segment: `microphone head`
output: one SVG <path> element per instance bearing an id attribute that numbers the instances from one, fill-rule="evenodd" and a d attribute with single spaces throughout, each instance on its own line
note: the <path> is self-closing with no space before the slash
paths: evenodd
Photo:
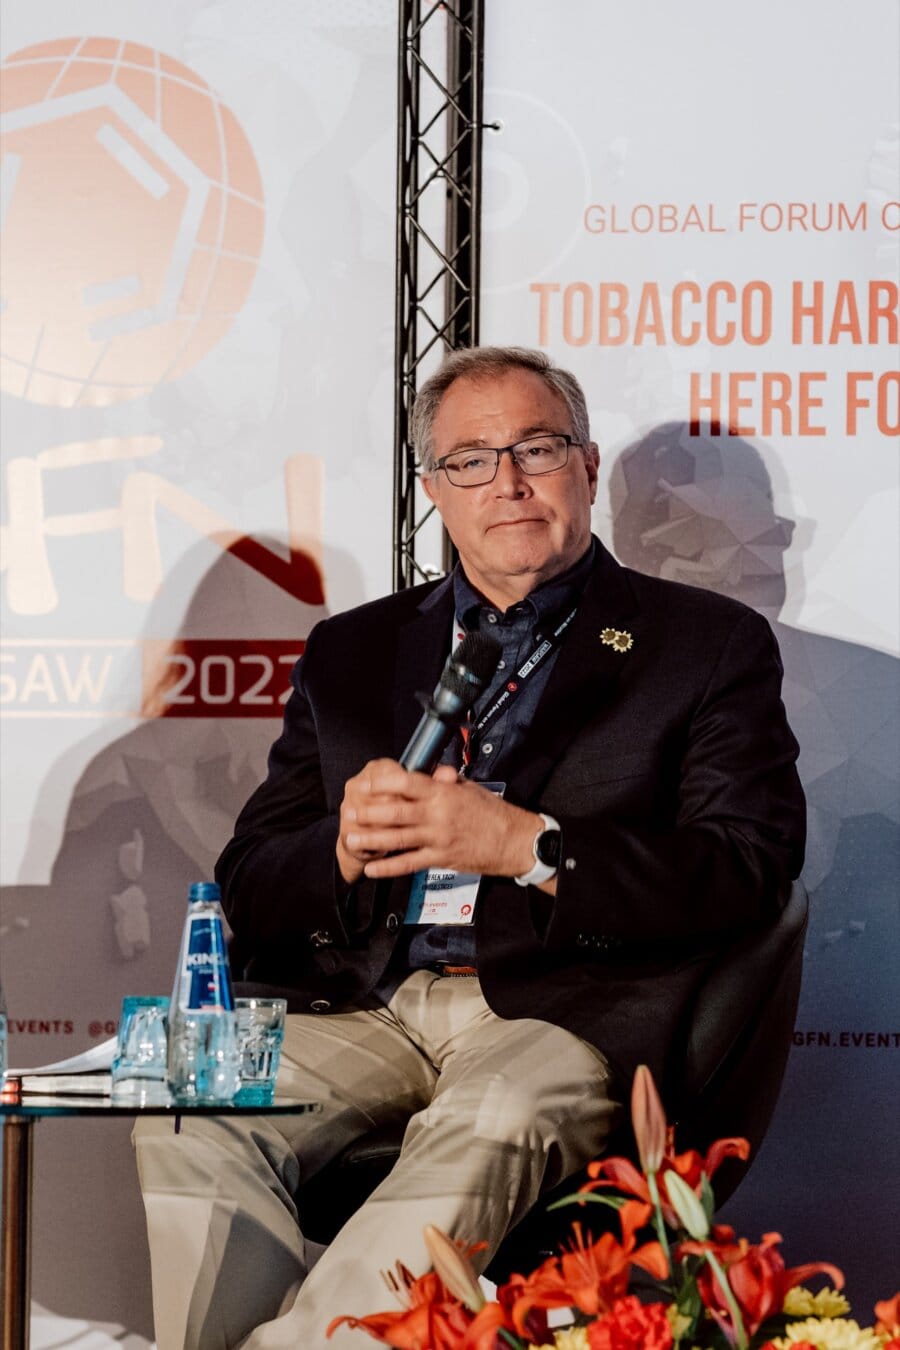
<path id="1" fill-rule="evenodd" d="M 487 634 L 473 632 L 465 636 L 454 651 L 445 666 L 440 681 L 440 687 L 457 697 L 467 709 L 475 702 L 478 696 L 489 683 L 499 665 L 502 649 L 501 644 Z"/>

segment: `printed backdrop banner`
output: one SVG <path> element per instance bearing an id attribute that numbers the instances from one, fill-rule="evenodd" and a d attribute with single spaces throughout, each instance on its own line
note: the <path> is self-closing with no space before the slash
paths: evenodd
<path id="1" fill-rule="evenodd" d="M 828 1258 L 845 1268 L 851 1298 L 865 1321 L 873 1300 L 896 1289 L 900 1060 L 897 1005 L 900 796 L 898 792 L 898 470 L 900 379 L 896 361 L 900 174 L 898 170 L 898 17 L 893 0 L 856 7 L 818 0 L 738 6 L 710 0 L 632 5 L 580 0 L 555 8 L 529 0 L 500 0 L 487 6 L 485 184 L 482 340 L 542 347 L 585 385 L 602 467 L 595 528 L 622 561 L 638 570 L 729 593 L 765 612 L 774 626 L 785 664 L 785 701 L 801 747 L 800 768 L 809 800 L 810 836 L 804 878 L 812 897 L 796 1042 L 776 1118 L 753 1171 L 724 1214 L 748 1238 L 779 1229 L 791 1262 Z"/>
<path id="2" fill-rule="evenodd" d="M 37 1064 L 83 1049 L 112 1032 L 123 993 L 168 991 L 188 884 L 207 875 L 241 805 L 261 775 L 294 661 L 315 618 L 387 591 L 390 579 L 396 7 L 387 0 L 174 0 L 64 3 L 9 0 L 3 26 L 2 616 L 3 817 L 0 939 L 14 1063 Z M 488 7 L 485 259 L 483 339 L 544 346 L 583 378 L 604 460 L 596 528 L 629 565 L 735 594 L 766 611 L 777 627 L 812 814 L 807 880 L 814 898 L 801 1022 L 778 1117 L 752 1176 L 729 1210 L 745 1232 L 782 1228 L 791 1258 L 829 1257 L 846 1265 L 858 1304 L 891 1290 L 888 1254 L 898 1034 L 888 976 L 896 966 L 897 751 L 890 738 L 896 701 L 896 374 L 892 371 L 898 229 L 896 15 L 887 2 L 735 5 L 494 0 Z M 68 1121 L 43 1124 L 38 1142 L 34 1292 L 48 1319 L 35 1324 L 41 1344 L 143 1344 L 151 1335 L 145 1238 L 126 1125 Z"/>
<path id="3" fill-rule="evenodd" d="M 170 990 L 189 882 L 208 877 L 240 807 L 262 775 L 287 692 L 289 671 L 316 619 L 390 590 L 396 11 L 390 0 L 348 0 L 325 6 L 301 0 L 125 0 L 121 4 L 12 1 L 4 8 L 2 90 L 2 621 L 2 977 L 10 1010 L 10 1062 L 24 1068 L 82 1050 L 113 1032 L 124 993 Z M 77 1321 L 36 1325 L 42 1344 L 77 1340 L 82 1322 L 150 1338 L 148 1257 L 127 1126 L 71 1121 L 42 1125 L 38 1142 L 34 1295 L 44 1309 Z"/>

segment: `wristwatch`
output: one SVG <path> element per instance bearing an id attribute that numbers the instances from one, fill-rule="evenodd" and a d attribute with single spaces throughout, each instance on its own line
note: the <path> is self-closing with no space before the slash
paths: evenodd
<path id="1" fill-rule="evenodd" d="M 531 869 L 523 875 L 513 878 L 519 886 L 538 885 L 551 879 L 558 871 L 561 853 L 561 827 L 553 817 L 540 812 L 542 827 L 535 836 L 532 846 L 535 862 Z"/>

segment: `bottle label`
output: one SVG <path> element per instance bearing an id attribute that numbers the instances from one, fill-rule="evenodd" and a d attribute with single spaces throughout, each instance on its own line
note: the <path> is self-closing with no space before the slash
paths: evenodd
<path id="1" fill-rule="evenodd" d="M 232 1011 L 234 1004 L 230 973 L 221 920 L 213 915 L 189 917 L 190 930 L 184 970 L 181 975 L 181 989 L 180 1008 L 213 1011 L 219 1010 Z"/>

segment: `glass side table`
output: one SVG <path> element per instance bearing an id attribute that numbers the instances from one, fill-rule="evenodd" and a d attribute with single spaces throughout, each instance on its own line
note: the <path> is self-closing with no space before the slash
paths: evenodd
<path id="1" fill-rule="evenodd" d="M 22 1092 L 16 1078 L 7 1078 L 0 1096 L 0 1130 L 2 1137 L 2 1209 L 0 1213 L 0 1273 L 3 1279 L 0 1300 L 0 1347 L 4 1350 L 28 1350 L 31 1270 L 31 1208 L 33 1157 L 33 1126 L 42 1118 L 89 1117 L 100 1119 L 146 1115 L 154 1116 L 296 1114 L 320 1110 L 319 1103 L 276 1095 L 271 1105 L 144 1105 L 116 1101 L 101 1095 L 40 1095 Z"/>

